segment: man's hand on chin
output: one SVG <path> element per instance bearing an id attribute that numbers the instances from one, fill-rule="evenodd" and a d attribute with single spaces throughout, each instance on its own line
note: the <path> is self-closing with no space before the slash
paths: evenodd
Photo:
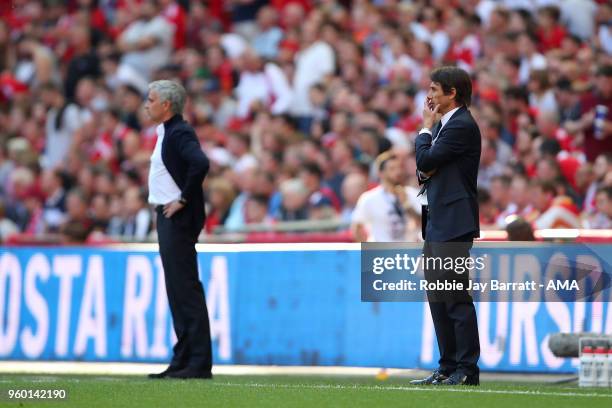
<path id="1" fill-rule="evenodd" d="M 439 113 L 440 105 L 438 104 L 434 106 L 433 101 L 428 97 L 425 101 L 423 112 L 423 126 L 431 130 L 434 124 L 443 116 Z"/>

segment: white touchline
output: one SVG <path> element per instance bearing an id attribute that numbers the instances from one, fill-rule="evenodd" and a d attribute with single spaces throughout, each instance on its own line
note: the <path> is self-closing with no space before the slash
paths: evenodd
<path id="1" fill-rule="evenodd" d="M 491 394 L 523 395 L 544 396 L 596 397 L 612 398 L 612 394 L 583 393 L 571 392 L 555 392 L 520 390 L 513 391 L 509 390 L 490 390 L 459 387 L 461 388 L 433 387 L 412 387 L 390 386 L 369 386 L 355 385 L 351 386 L 343 385 L 313 384 L 274 384 L 252 383 L 228 383 L 214 382 L 213 385 L 236 387 L 271 388 L 294 388 L 298 389 L 302 388 L 319 389 L 346 389 L 369 390 L 378 390 L 409 391 L 440 392 L 476 393 Z"/>

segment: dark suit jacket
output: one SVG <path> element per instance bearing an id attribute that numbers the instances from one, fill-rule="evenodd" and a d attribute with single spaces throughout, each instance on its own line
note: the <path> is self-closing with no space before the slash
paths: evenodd
<path id="1" fill-rule="evenodd" d="M 424 173 L 437 169 L 427 182 L 427 191 L 428 209 L 426 218 L 425 240 L 432 242 L 445 242 L 469 234 L 479 237 L 479 215 L 477 197 L 477 177 L 481 151 L 481 138 L 479 129 L 469 110 L 464 106 L 456 111 L 438 134 L 434 144 L 432 146 L 432 136 L 424 132 L 417 136 L 415 144 L 417 168 Z"/>
<path id="2" fill-rule="evenodd" d="M 193 129 L 188 123 L 184 121 L 181 115 L 176 115 L 164 123 L 164 136 L 161 154 L 163 163 L 182 193 L 182 197 L 187 201 L 186 206 L 172 217 L 180 225 L 191 230 L 197 235 L 202 228 L 205 220 L 205 213 L 202 183 L 209 169 L 209 161 L 204 153 Z"/>

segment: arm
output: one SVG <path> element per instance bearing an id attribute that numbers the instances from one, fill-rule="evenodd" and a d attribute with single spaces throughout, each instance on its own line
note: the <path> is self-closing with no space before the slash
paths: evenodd
<path id="1" fill-rule="evenodd" d="M 183 209 L 195 196 L 198 192 L 198 188 L 202 183 L 209 169 L 209 162 L 207 158 L 204 154 L 194 132 L 186 129 L 179 129 L 177 135 L 173 135 L 178 139 L 178 152 L 181 160 L 188 163 L 188 170 L 185 184 L 181 192 L 181 198 L 165 205 L 163 211 L 164 215 L 168 218 L 172 217 L 175 213 Z"/>
<path id="2" fill-rule="evenodd" d="M 417 136 L 415 144 L 417 168 L 423 172 L 427 173 L 448 163 L 461 155 L 465 152 L 465 143 L 460 136 L 465 130 L 454 126 L 452 127 L 445 127 L 436 140 L 436 144 L 432 146 L 431 136 L 426 133 L 422 133 Z"/>
<path id="3" fill-rule="evenodd" d="M 367 234 L 364 226 L 360 223 L 353 223 L 355 224 L 351 224 L 351 229 L 352 237 L 355 242 L 363 242 L 367 241 Z"/>
<path id="4" fill-rule="evenodd" d="M 291 88 L 283 72 L 277 65 L 269 63 L 265 67 L 265 74 L 269 81 L 272 91 L 277 98 L 271 108 L 271 112 L 274 114 L 278 114 L 286 112 L 289 108 L 293 100 L 293 96 Z"/>
<path id="5" fill-rule="evenodd" d="M 178 149 L 181 160 L 188 163 L 188 170 L 185 184 L 181 196 L 189 203 L 197 193 L 209 169 L 209 162 L 203 151 L 193 131 L 181 130 L 182 135 L 178 139 L 179 144 Z"/>
<path id="6" fill-rule="evenodd" d="M 367 202 L 366 197 L 362 194 L 359 199 L 353 211 L 351 218 L 351 229 L 352 237 L 355 242 L 363 242 L 367 241 L 368 237 L 368 233 L 365 225 L 367 217 Z"/>

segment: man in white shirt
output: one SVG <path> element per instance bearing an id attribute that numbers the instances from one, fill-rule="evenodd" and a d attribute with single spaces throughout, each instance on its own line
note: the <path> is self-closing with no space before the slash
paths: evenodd
<path id="1" fill-rule="evenodd" d="M 181 116 L 186 100 L 186 90 L 174 81 L 162 80 L 151 83 L 145 109 L 154 123 L 159 123 L 157 130 L 158 137 L 152 157 L 149 178 L 149 203 L 155 206 L 160 255 L 164 271 L 167 295 L 177 339 L 170 365 L 163 373 L 149 375 L 150 378 L 211 379 L 212 353 L 209 318 L 203 288 L 199 278 L 195 245 L 205 220 L 202 184 L 209 167 L 209 162 L 202 150 L 194 130 Z"/>
<path id="2" fill-rule="evenodd" d="M 410 218 L 418 218 L 421 213 L 421 207 L 417 195 L 417 188 L 402 185 L 402 166 L 398 157 L 388 150 L 378 157 L 376 162 L 381 182 L 379 186 L 361 195 L 352 214 L 351 229 L 355 240 L 361 242 L 365 241 L 384 242 L 402 242 L 406 240 Z"/>
<path id="3" fill-rule="evenodd" d="M 313 107 L 309 98 L 311 87 L 324 79 L 326 75 L 332 74 L 335 67 L 335 58 L 333 50 L 331 46 L 318 38 L 320 29 L 317 22 L 309 21 L 303 26 L 303 37 L 304 41 L 301 50 L 295 55 L 295 72 L 293 80 L 294 95 L 292 112 L 295 116 L 302 117 L 311 117 L 313 113 Z"/>
<path id="4" fill-rule="evenodd" d="M 121 64 L 126 64 L 132 67 L 136 72 L 140 73 L 145 80 L 148 80 L 156 69 L 160 68 L 169 62 L 173 44 L 174 28 L 160 13 L 156 2 L 151 0 L 145 0 L 139 9 L 141 13 L 140 18 L 129 25 L 119 38 L 119 47 L 124 54 Z"/>

